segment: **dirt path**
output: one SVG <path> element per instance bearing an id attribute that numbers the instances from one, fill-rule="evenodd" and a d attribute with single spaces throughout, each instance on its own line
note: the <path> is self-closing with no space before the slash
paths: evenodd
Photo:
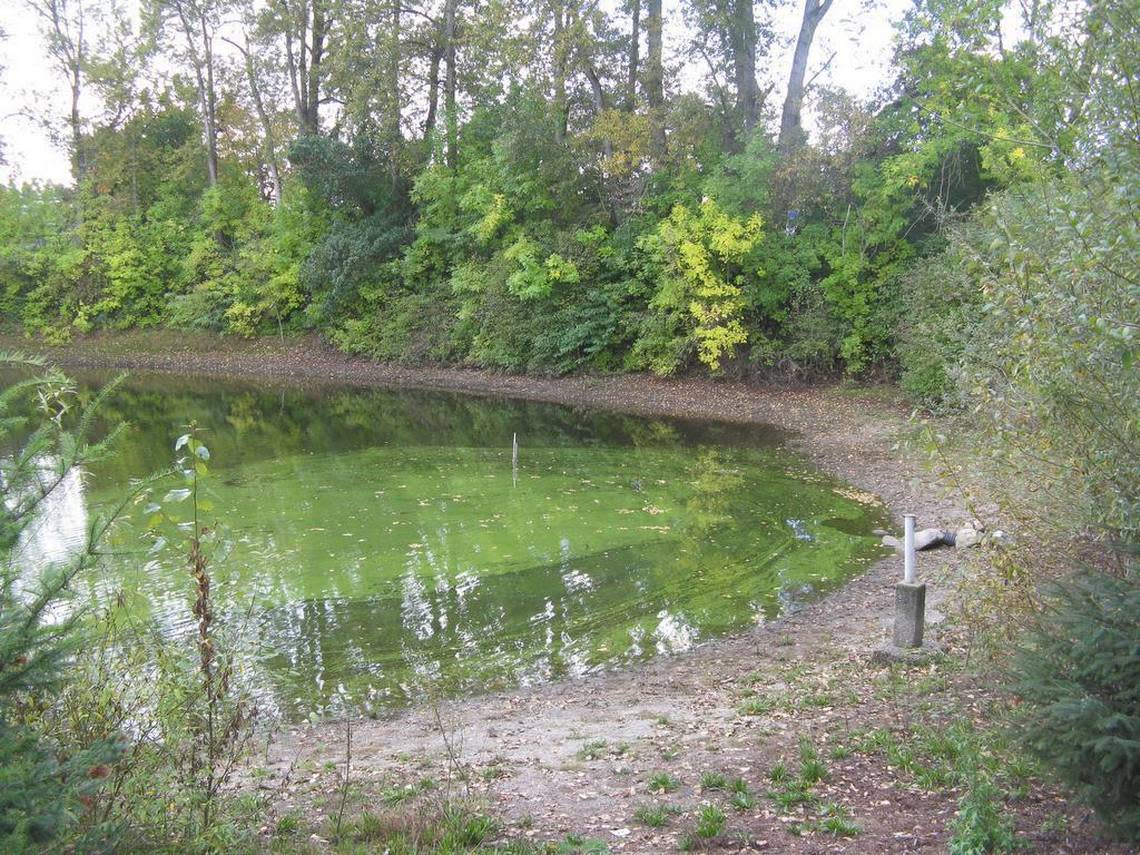
<path id="1" fill-rule="evenodd" d="M 636 669 L 410 709 L 385 720 L 353 722 L 352 807 L 397 814 L 440 792 L 417 783 L 426 779 L 473 792 L 503 821 L 502 836 L 543 841 L 577 835 L 602 842 L 614 852 L 661 853 L 686 845 L 697 851 L 849 852 L 945 852 L 962 790 L 934 749 L 903 762 L 891 739 L 928 739 L 961 726 L 983 727 L 1003 702 L 993 687 L 961 668 L 960 644 L 952 630 L 940 634 L 949 656 L 923 668 L 879 668 L 868 656 L 888 635 L 899 559 L 882 560 L 835 594 L 775 622 Z M 933 484 L 918 460 L 898 443 L 906 428 L 906 410 L 888 390 L 854 388 L 763 388 L 740 384 L 627 376 L 542 379 L 451 369 L 410 369 L 351 359 L 311 342 L 212 345 L 194 336 L 167 342 L 161 352 L 145 337 L 87 341 L 49 354 L 65 366 L 160 370 L 203 375 L 271 377 L 297 384 L 329 382 L 455 390 L 633 412 L 770 424 L 794 432 L 793 442 L 823 469 L 882 499 L 896 519 L 911 510 L 926 524 L 950 527 L 968 519 L 960 503 Z M 281 816 L 297 812 L 313 828 L 336 810 L 336 784 L 346 751 L 344 722 L 289 728 L 277 734 L 255 773 Z M 1094 825 L 1041 783 L 1027 778 L 1007 807 L 1029 852 L 1112 852 L 1098 844 Z M 921 556 L 921 574 L 930 583 L 931 622 L 940 621 L 965 554 L 944 548 Z M 778 774 L 782 765 L 793 779 L 815 752 L 827 771 L 802 800 Z M 692 835 L 706 804 L 725 813 L 724 829 L 707 838 Z M 720 787 L 716 775 L 742 780 L 753 800 Z"/>

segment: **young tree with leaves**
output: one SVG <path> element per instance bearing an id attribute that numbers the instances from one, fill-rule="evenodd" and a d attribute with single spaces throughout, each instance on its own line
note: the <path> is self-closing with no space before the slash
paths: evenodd
<path id="1" fill-rule="evenodd" d="M 76 751 L 64 751 L 38 728 L 38 718 L 63 683 L 67 662 L 83 641 L 82 608 L 72 597 L 72 581 L 94 568 L 111 526 L 130 498 L 91 521 L 81 548 L 72 558 L 44 566 L 29 561 L 23 551 L 27 535 L 43 523 L 61 494 L 78 488 L 87 466 L 109 453 L 118 431 L 97 439 L 93 435 L 96 414 L 116 384 L 108 385 L 90 405 L 80 409 L 71 380 L 37 359 L 17 354 L 0 354 L 0 363 L 25 375 L 0 392 L 0 438 L 12 448 L 0 461 L 3 500 L 0 504 L 0 841 L 15 852 L 50 848 L 70 830 L 86 796 L 101 786 L 119 749 L 114 737 Z"/>

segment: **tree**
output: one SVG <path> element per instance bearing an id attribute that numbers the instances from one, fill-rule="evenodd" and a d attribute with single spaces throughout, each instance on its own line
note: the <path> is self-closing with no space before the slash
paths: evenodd
<path id="1" fill-rule="evenodd" d="M 1026 748 L 1044 767 L 1053 769 L 1081 803 L 1091 808 L 1121 840 L 1140 843 L 1140 655 L 1140 580 L 1134 577 L 1119 578 L 1086 570 L 1055 586 L 1045 613 L 1029 627 L 1028 639 L 1021 646 L 1015 663 L 1015 688 L 1024 703 L 1020 710 L 1019 735 Z"/>
<path id="2" fill-rule="evenodd" d="M 731 0 L 732 24 L 732 51 L 736 88 L 736 106 L 746 135 L 752 131 L 759 119 L 761 105 L 759 88 L 756 78 L 757 33 L 753 9 L 753 0 Z"/>
<path id="3" fill-rule="evenodd" d="M 70 111 L 68 119 L 73 176 L 77 183 L 81 182 L 87 169 L 82 144 L 83 133 L 80 104 L 89 56 L 86 32 L 87 20 L 83 0 L 24 0 L 25 4 L 40 19 L 48 54 L 67 81 L 70 95 Z"/>
<path id="4" fill-rule="evenodd" d="M 647 57 L 644 84 L 645 96 L 651 119 L 652 146 L 655 157 L 660 158 L 664 156 L 666 148 L 666 138 L 664 108 L 663 26 L 662 0 L 647 0 Z"/>
<path id="5" fill-rule="evenodd" d="M 756 75 L 757 57 L 766 52 L 773 35 L 770 28 L 757 26 L 752 0 L 689 0 L 683 8 L 693 34 L 688 50 L 689 55 L 704 64 L 709 85 L 720 109 L 725 147 L 738 152 L 759 121 L 767 91 L 761 91 Z"/>
<path id="6" fill-rule="evenodd" d="M 756 214 L 744 221 L 729 216 L 711 199 L 704 200 L 696 211 L 678 204 L 653 233 L 645 235 L 638 243 L 650 261 L 647 274 L 660 283 L 648 305 L 653 310 L 633 354 L 657 374 L 671 374 L 684 367 L 694 349 L 700 361 L 714 373 L 721 369 L 721 361 L 748 340 L 742 321 L 745 304 L 741 287 L 746 277 L 745 261 L 760 239 L 761 220 Z"/>
<path id="7" fill-rule="evenodd" d="M 271 0 L 263 21 L 263 32 L 281 38 L 284 48 L 284 63 L 298 128 L 301 134 L 315 135 L 321 132 L 320 108 L 328 100 L 323 88 L 327 79 L 328 42 L 337 18 L 337 0 Z"/>
<path id="8" fill-rule="evenodd" d="M 151 0 L 152 26 L 160 29 L 169 18 L 179 33 L 181 44 L 180 57 L 191 66 L 194 77 L 205 152 L 208 182 L 211 187 L 216 186 L 219 180 L 217 63 L 214 48 L 226 0 Z"/>
<path id="9" fill-rule="evenodd" d="M 457 65 L 458 59 L 457 49 L 458 29 L 458 0 L 444 0 L 443 30 L 442 34 L 445 71 L 444 94 L 444 108 L 446 128 L 446 162 L 450 168 L 455 169 L 458 164 L 458 128 L 459 122 L 457 97 L 458 75 Z"/>
<path id="10" fill-rule="evenodd" d="M 0 841 L 13 851 L 43 850 L 59 840 L 82 807 L 81 799 L 99 788 L 119 750 L 111 739 L 71 753 L 60 751 L 32 725 L 38 708 L 60 690 L 65 663 L 82 642 L 81 610 L 69 596 L 71 582 L 94 567 L 98 550 L 114 518 L 128 502 L 120 503 L 108 517 L 100 517 L 90 525 L 82 551 L 72 560 L 44 567 L 31 567 L 19 550 L 21 534 L 42 522 L 42 516 L 55 495 L 75 485 L 84 467 L 108 453 L 117 432 L 97 441 L 91 434 L 95 414 L 114 385 L 105 388 L 92 405 L 78 412 L 74 385 L 57 370 L 46 368 L 39 359 L 3 353 L 0 363 L 26 374 L 0 392 L 0 435 L 13 450 L 0 463 L 3 501 L 0 505 Z"/>
<path id="11" fill-rule="evenodd" d="M 93 18 L 97 29 L 90 41 L 92 45 L 86 71 L 88 90 L 96 92 L 103 112 L 95 114 L 92 121 L 98 129 L 118 129 L 138 110 L 143 107 L 146 97 L 139 84 L 147 58 L 147 50 L 130 16 L 120 0 L 106 0 L 95 7 Z M 93 154 L 88 150 L 85 154 L 89 162 Z"/>
<path id="12" fill-rule="evenodd" d="M 640 0 L 629 0 L 630 29 L 624 109 L 630 113 L 635 109 L 637 101 L 637 84 L 639 71 L 640 53 L 641 5 Z"/>
<path id="13" fill-rule="evenodd" d="M 786 152 L 801 144 L 803 140 L 801 113 L 805 92 L 805 82 L 810 51 L 818 27 L 831 7 L 833 0 L 805 0 L 804 11 L 795 49 L 782 112 L 778 142 L 779 148 Z"/>
<path id="14" fill-rule="evenodd" d="M 6 165 L 5 144 L 4 138 L 0 135 L 0 166 Z M 3 45 L 7 40 L 7 33 L 0 27 L 0 45 Z M 5 66 L 0 62 L 0 75 L 4 74 L 6 70 Z"/>
<path id="15" fill-rule="evenodd" d="M 250 44 L 248 33 L 245 32 L 243 42 L 224 39 L 241 53 L 251 99 L 262 129 L 262 155 L 269 177 L 269 197 L 275 204 L 280 202 L 282 197 L 282 174 L 279 159 L 279 148 L 275 126 L 263 95 L 263 71 Z"/>

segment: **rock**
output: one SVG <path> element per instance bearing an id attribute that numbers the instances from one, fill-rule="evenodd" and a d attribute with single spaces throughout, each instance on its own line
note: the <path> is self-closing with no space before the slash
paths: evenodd
<path id="1" fill-rule="evenodd" d="M 919 530 L 915 534 L 915 547 L 916 551 L 921 551 L 933 548 L 944 543 L 944 530 L 933 528 Z"/>
<path id="2" fill-rule="evenodd" d="M 889 535 L 889 532 L 883 529 L 877 528 L 872 530 L 871 534 L 875 536 L 883 537 Z"/>
<path id="3" fill-rule="evenodd" d="M 982 535 L 974 526 L 965 526 L 957 530 L 954 535 L 955 540 L 954 545 L 959 549 L 963 549 L 973 547 L 981 543 Z"/>
<path id="4" fill-rule="evenodd" d="M 947 542 L 946 538 L 948 533 L 940 529 L 930 528 L 915 532 L 915 551 L 927 550 L 943 544 Z M 903 539 L 886 534 L 881 540 L 882 545 L 892 548 L 900 552 L 904 549 Z M 950 538 L 953 538 L 953 534 L 949 534 Z M 952 539 L 948 542 L 953 543 Z"/>

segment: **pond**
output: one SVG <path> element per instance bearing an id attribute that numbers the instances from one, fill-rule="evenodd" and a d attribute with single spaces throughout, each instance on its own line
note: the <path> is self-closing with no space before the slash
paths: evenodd
<path id="1" fill-rule="evenodd" d="M 295 389 L 275 385 L 146 375 L 132 377 L 113 394 L 104 411 L 104 421 L 129 423 L 117 455 L 67 486 L 24 545 L 24 554 L 40 563 L 65 557 L 82 543 L 87 520 L 121 494 L 125 484 L 171 464 L 175 439 L 194 421 L 211 453 L 206 522 L 217 527 L 221 544 L 210 564 L 220 611 L 238 624 L 262 705 L 288 719 L 365 708 L 384 710 L 432 693 L 452 694 L 498 689 L 576 676 L 686 650 L 699 643 L 773 619 L 848 579 L 883 553 L 871 531 L 886 520 L 876 501 L 822 474 L 786 447 L 787 436 L 772 428 L 630 416 L 571 407 L 426 392 L 345 388 Z M 147 517 L 140 504 L 117 527 L 113 552 L 86 594 L 104 601 L 115 593 L 170 638 L 192 631 L 191 586 L 183 554 L 174 545 L 148 555 Z M 81 396 L 91 397 L 103 378 L 80 377 Z"/>

